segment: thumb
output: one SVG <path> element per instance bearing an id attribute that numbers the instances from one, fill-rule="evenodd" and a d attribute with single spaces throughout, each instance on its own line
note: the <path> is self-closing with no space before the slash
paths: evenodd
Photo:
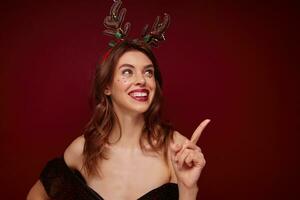
<path id="1" fill-rule="evenodd" d="M 179 144 L 172 143 L 171 146 L 171 150 L 172 154 L 176 154 L 177 153 L 181 150 L 182 146 L 183 145 Z"/>

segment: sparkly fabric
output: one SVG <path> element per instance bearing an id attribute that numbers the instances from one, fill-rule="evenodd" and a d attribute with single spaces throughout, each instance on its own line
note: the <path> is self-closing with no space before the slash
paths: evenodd
<path id="1" fill-rule="evenodd" d="M 103 198 L 91 188 L 87 185 L 83 177 L 78 171 L 74 171 L 69 168 L 64 161 L 64 160 L 61 156 L 60 158 L 56 158 L 48 162 L 44 168 L 40 176 L 40 179 L 49 197 L 53 199 L 62 200 L 103 200 Z M 137 200 L 178 200 L 178 188 L 177 184 L 171 183 L 167 183 L 150 191 L 142 196 Z"/>

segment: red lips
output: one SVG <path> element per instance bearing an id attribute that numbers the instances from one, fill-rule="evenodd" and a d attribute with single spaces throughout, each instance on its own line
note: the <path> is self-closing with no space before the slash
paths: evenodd
<path id="1" fill-rule="evenodd" d="M 145 89 L 135 89 L 137 90 L 133 90 L 128 93 L 131 97 L 137 101 L 144 102 L 148 100 L 149 90 Z"/>

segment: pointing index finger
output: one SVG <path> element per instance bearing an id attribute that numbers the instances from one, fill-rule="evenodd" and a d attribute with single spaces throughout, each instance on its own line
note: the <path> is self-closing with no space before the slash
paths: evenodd
<path id="1" fill-rule="evenodd" d="M 191 137 L 190 141 L 195 144 L 197 143 L 200 137 L 202 132 L 207 125 L 210 121 L 210 119 L 205 119 L 207 120 L 202 121 L 198 127 L 196 129 Z"/>

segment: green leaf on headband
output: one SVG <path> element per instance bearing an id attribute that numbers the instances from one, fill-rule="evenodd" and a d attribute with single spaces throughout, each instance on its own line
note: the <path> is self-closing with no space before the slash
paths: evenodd
<path id="1" fill-rule="evenodd" d="M 121 39 L 123 35 L 119 32 L 119 31 L 115 33 L 115 37 L 118 39 Z"/>
<path id="2" fill-rule="evenodd" d="M 108 45 L 111 47 L 114 47 L 116 44 L 116 42 L 114 41 L 110 41 Z"/>
<path id="3" fill-rule="evenodd" d="M 144 36 L 144 42 L 148 43 L 150 41 L 151 37 L 148 33 L 147 35 Z"/>

